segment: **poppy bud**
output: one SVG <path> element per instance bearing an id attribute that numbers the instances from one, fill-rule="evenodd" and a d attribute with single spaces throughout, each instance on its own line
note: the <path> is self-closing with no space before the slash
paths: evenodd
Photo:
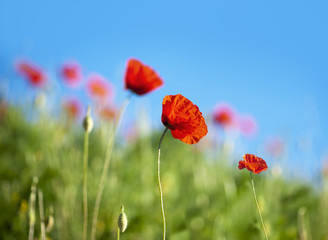
<path id="1" fill-rule="evenodd" d="M 120 232 L 124 232 L 126 230 L 128 222 L 127 217 L 124 211 L 124 207 L 122 204 L 121 208 L 121 212 L 118 218 L 118 227 L 120 231 Z"/>
<path id="2" fill-rule="evenodd" d="M 89 107 L 88 106 L 87 115 L 84 119 L 83 122 L 83 126 L 86 132 L 90 133 L 92 131 L 94 123 L 93 124 L 93 120 L 91 116 L 90 115 L 91 108 Z"/>

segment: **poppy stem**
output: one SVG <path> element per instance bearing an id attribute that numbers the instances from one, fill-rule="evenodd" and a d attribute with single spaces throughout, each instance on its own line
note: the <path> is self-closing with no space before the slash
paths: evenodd
<path id="1" fill-rule="evenodd" d="M 44 215 L 43 198 L 43 194 L 41 190 L 38 191 L 39 208 L 40 218 L 41 240 L 46 240 L 45 226 Z"/>
<path id="2" fill-rule="evenodd" d="M 266 229 L 264 223 L 261 212 L 257 199 L 256 194 L 255 187 L 253 179 L 252 172 L 250 172 L 251 181 L 252 185 L 253 194 L 257 208 L 258 208 L 259 215 L 261 220 L 262 227 L 265 235 L 266 240 L 268 240 L 268 237 Z"/>
<path id="3" fill-rule="evenodd" d="M 89 132 L 87 131 L 85 131 L 84 138 L 84 148 L 83 167 L 83 240 L 86 240 L 87 238 L 88 218 L 88 208 L 87 189 L 87 183 L 88 163 L 88 148 L 89 136 Z"/>
<path id="4" fill-rule="evenodd" d="M 121 229 L 117 228 L 117 240 L 120 240 L 120 230 Z"/>
<path id="5" fill-rule="evenodd" d="M 166 232 L 166 224 L 164 208 L 164 204 L 163 193 L 161 184 L 160 173 L 160 157 L 161 143 L 163 139 L 163 138 L 166 133 L 168 129 L 168 127 L 167 126 L 163 133 L 161 137 L 159 142 L 158 153 L 158 164 L 157 168 L 158 182 L 160 194 L 161 206 L 163 221 L 163 240 L 165 240 Z"/>
<path id="6" fill-rule="evenodd" d="M 93 213 L 92 225 L 91 234 L 91 240 L 95 240 L 96 234 L 96 229 L 97 223 L 100 204 L 103 191 L 107 176 L 112 151 L 114 143 L 114 139 L 115 137 L 123 115 L 131 98 L 132 94 L 129 94 L 123 103 L 121 107 L 120 111 L 114 124 L 113 131 L 110 135 L 109 137 L 105 158 L 105 160 L 101 177 L 100 181 L 96 198 L 95 205 Z"/>

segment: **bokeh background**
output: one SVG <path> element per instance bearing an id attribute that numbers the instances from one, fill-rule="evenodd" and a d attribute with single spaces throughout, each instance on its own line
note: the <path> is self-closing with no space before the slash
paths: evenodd
<path id="1" fill-rule="evenodd" d="M 161 75 L 165 82 L 165 86 L 151 95 L 137 100 L 136 104 L 149 106 L 151 118 L 155 126 L 160 126 L 161 102 L 165 95 L 181 93 L 196 103 L 205 114 L 211 113 L 218 103 L 225 102 L 231 104 L 239 112 L 252 115 L 256 120 L 259 132 L 250 140 L 252 147 L 251 151 L 257 151 L 256 147 L 268 137 L 279 135 L 290 145 L 288 154 L 294 159 L 293 166 L 302 166 L 296 170 L 304 175 L 311 175 L 321 167 L 322 159 L 327 158 L 328 111 L 326 106 L 328 37 L 325 27 L 328 19 L 326 14 L 327 4 L 323 1 L 308 2 L 304 1 L 276 1 L 272 2 L 250 1 L 206 1 L 201 3 L 196 1 L 168 1 L 161 3 L 150 1 L 135 2 L 131 1 L 110 2 L 66 1 L 47 2 L 34 0 L 29 2 L 19 1 L 7 1 L 1 3 L 0 27 L 1 31 L 0 46 L 0 65 L 1 87 L 12 101 L 25 94 L 26 84 L 14 71 L 14 61 L 20 58 L 28 58 L 46 70 L 59 96 L 72 94 L 58 82 L 58 68 L 63 62 L 74 59 L 80 63 L 85 75 L 94 72 L 100 73 L 115 85 L 115 102 L 120 104 L 126 95 L 123 86 L 124 69 L 127 59 L 135 57 L 150 65 Z M 84 89 L 73 92 L 87 104 Z"/>
<path id="2" fill-rule="evenodd" d="M 211 126 L 209 134 L 204 138 L 204 142 L 214 141 L 219 150 L 225 144 L 234 157 L 229 161 L 233 166 L 247 152 L 259 155 L 267 160 L 269 167 L 279 161 L 280 170 L 286 178 L 294 178 L 308 183 L 316 188 L 322 185 L 321 174 L 328 161 L 328 111 L 327 106 L 328 54 L 327 13 L 328 3 L 324 1 L 217 1 L 167 1 L 163 2 L 147 1 L 43 1 L 39 0 L 23 1 L 0 1 L 0 89 L 2 97 L 9 103 L 23 109 L 24 114 L 28 119 L 33 113 L 23 106 L 39 94 L 40 90 L 32 87 L 15 69 L 15 63 L 20 59 L 27 59 L 42 68 L 47 73 L 50 92 L 46 111 L 55 118 L 60 116 L 63 99 L 76 96 L 81 102 L 84 110 L 92 103 L 83 84 L 73 89 L 66 86 L 61 80 L 59 72 L 63 63 L 73 60 L 80 64 L 85 82 L 89 74 L 98 73 L 105 77 L 114 87 L 113 103 L 119 107 L 127 95 L 123 82 L 127 60 L 132 57 L 139 59 L 156 70 L 165 82 L 163 87 L 146 96 L 133 98 L 124 119 L 121 131 L 128 135 L 134 123 L 144 120 L 143 131 L 162 130 L 161 115 L 163 96 L 170 94 L 182 94 L 199 106 Z M 227 104 L 240 114 L 252 116 L 256 123 L 256 132 L 247 136 L 231 131 L 226 132 L 211 124 L 214 110 L 219 103 Z M 270 154 L 266 148 L 271 139 L 281 139 L 284 149 L 278 155 Z M 80 124 L 83 116 L 75 121 Z"/>

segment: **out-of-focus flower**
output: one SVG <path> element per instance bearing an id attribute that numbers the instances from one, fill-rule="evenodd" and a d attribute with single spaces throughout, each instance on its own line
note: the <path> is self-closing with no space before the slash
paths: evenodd
<path id="1" fill-rule="evenodd" d="M 214 122 L 224 128 L 231 128 L 238 127 L 236 119 L 237 119 L 237 116 L 235 112 L 232 107 L 227 104 L 221 104 L 217 106 L 214 111 L 213 118 Z"/>
<path id="2" fill-rule="evenodd" d="M 64 109 L 69 118 L 76 119 L 81 116 L 81 108 L 82 110 L 81 104 L 79 100 L 74 98 L 68 98 L 70 99 L 66 99 L 63 104 Z"/>
<path id="3" fill-rule="evenodd" d="M 130 59 L 127 64 L 127 67 L 125 77 L 125 88 L 131 90 L 135 93 L 139 95 L 143 95 L 154 90 L 159 87 L 163 85 L 163 81 L 153 69 L 139 61 L 139 60 L 134 59 Z"/>
<path id="4" fill-rule="evenodd" d="M 263 159 L 252 154 L 244 154 L 243 157 L 244 161 L 239 161 L 239 165 L 238 167 L 240 170 L 246 168 L 256 174 L 258 174 L 263 171 L 267 170 L 267 168 L 268 168 L 266 163 Z"/>
<path id="5" fill-rule="evenodd" d="M 257 125 L 255 119 L 250 115 L 242 115 L 238 117 L 239 128 L 242 134 L 246 136 L 251 136 L 255 134 L 257 130 Z"/>
<path id="6" fill-rule="evenodd" d="M 114 106 L 109 105 L 105 105 L 100 108 L 100 117 L 104 119 L 104 120 L 113 121 L 115 118 L 117 114 L 117 111 Z"/>
<path id="7" fill-rule="evenodd" d="M 70 62 L 64 63 L 60 71 L 60 74 L 66 84 L 71 87 L 75 87 L 78 86 L 82 79 L 82 71 L 80 65 L 76 62 L 72 62 L 74 61 Z"/>
<path id="8" fill-rule="evenodd" d="M 93 74 L 89 76 L 87 82 L 87 89 L 89 96 L 97 100 L 99 100 L 102 102 L 103 102 L 113 97 L 113 89 L 109 82 L 103 77 L 101 75 L 97 74 Z"/>
<path id="9" fill-rule="evenodd" d="M 40 67 L 37 66 L 30 62 L 26 61 L 20 61 L 16 63 L 16 69 L 20 75 L 21 74 L 24 78 L 26 78 L 31 85 L 36 87 L 40 87 L 44 86 L 45 82 L 46 82 L 47 78 L 45 74 Z"/>
<path id="10" fill-rule="evenodd" d="M 277 136 L 268 139 L 265 144 L 265 149 L 268 154 L 275 157 L 280 156 L 284 152 L 285 148 L 285 144 L 283 140 L 279 137 Z"/>
<path id="11" fill-rule="evenodd" d="M 189 100 L 180 94 L 177 95 L 168 95 L 164 97 L 163 102 L 162 116 L 161 119 L 163 124 L 170 129 L 173 137 L 180 140 L 185 143 L 190 144 L 195 144 L 208 133 L 207 126 L 201 112 L 200 112 L 198 107 Z"/>

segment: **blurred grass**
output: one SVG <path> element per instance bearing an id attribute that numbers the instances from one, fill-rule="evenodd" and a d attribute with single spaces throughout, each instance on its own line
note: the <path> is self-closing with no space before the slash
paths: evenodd
<path id="1" fill-rule="evenodd" d="M 35 175 L 39 178 L 38 188 L 43 190 L 46 219 L 53 206 L 55 223 L 53 230 L 46 235 L 51 239 L 82 239 L 82 173 L 83 151 L 83 127 L 61 116 L 57 120 L 44 116 L 28 121 L 18 108 L 7 106 L 6 113 L 0 116 L 0 186 L 1 192 L 0 239 L 26 239 L 28 235 L 28 207 L 32 180 Z M 239 171 L 237 167 L 238 159 L 216 150 L 202 150 L 200 146 L 190 146 L 172 138 L 169 133 L 164 139 L 162 146 L 161 169 L 168 234 L 168 240 L 203 239 L 264 239 L 257 211 L 252 194 L 248 170 Z M 156 172 L 157 147 L 161 132 L 156 132 L 148 136 L 140 137 L 133 142 L 117 141 L 114 150 L 100 209 L 97 233 L 97 239 L 116 239 L 117 221 L 121 205 L 124 204 L 129 223 L 126 232 L 121 235 L 121 239 L 162 239 L 162 222 Z M 327 179 L 320 190 L 299 181 L 271 175 L 270 170 L 254 177 L 259 202 L 270 239 L 324 239 L 328 239 L 328 196 Z M 97 128 L 90 134 L 88 191 L 89 205 L 89 224 L 91 219 L 94 203 L 104 159 L 107 136 L 111 129 L 108 124 Z M 40 236 L 40 221 L 37 215 L 35 236 Z M 205 151 L 211 151 L 216 154 L 209 154 Z M 305 232 L 307 238 L 300 235 Z"/>

